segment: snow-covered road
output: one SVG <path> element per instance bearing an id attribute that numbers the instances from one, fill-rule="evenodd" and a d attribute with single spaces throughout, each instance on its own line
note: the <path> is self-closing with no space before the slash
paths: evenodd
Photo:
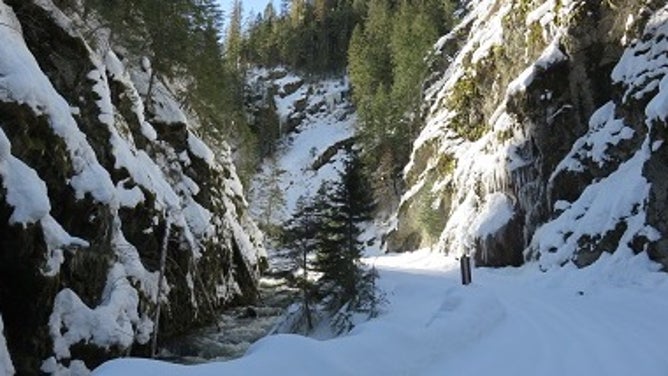
<path id="1" fill-rule="evenodd" d="M 543 274 L 531 265 L 518 269 L 478 269 L 474 271 L 474 284 L 465 287 L 460 285 L 456 261 L 437 254 L 421 252 L 379 257 L 373 260 L 381 273 L 380 285 L 386 291 L 389 303 L 385 313 L 378 318 L 358 326 L 349 335 L 324 342 L 292 335 L 280 335 L 264 338 L 254 345 L 244 357 L 233 361 L 192 366 L 180 366 L 146 360 L 128 359 L 111 361 L 96 370 L 97 375 L 309 375 L 646 375 L 668 375 L 668 359 L 665 355 L 668 345 L 668 274 L 654 272 L 655 267 L 642 255 L 623 258 L 608 257 L 591 267 L 580 271 L 567 268 Z"/>

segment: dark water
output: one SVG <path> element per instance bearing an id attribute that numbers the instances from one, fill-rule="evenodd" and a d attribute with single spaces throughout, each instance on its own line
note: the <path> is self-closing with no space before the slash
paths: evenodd
<path id="1" fill-rule="evenodd" d="M 288 285 L 285 279 L 269 277 L 265 277 L 260 280 L 259 288 L 260 298 L 256 305 L 233 308 L 223 313 L 219 318 L 217 327 L 213 325 L 199 329 L 183 337 L 175 339 L 164 345 L 160 350 L 160 358 L 174 362 L 189 364 L 215 361 L 228 360 L 241 357 L 252 343 L 267 335 L 280 319 L 288 306 L 295 300 L 296 290 Z"/>

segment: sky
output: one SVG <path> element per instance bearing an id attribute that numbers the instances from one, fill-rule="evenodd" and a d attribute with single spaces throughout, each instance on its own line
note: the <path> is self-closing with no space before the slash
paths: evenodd
<path id="1" fill-rule="evenodd" d="M 266 6 L 271 0 L 242 0 L 243 9 L 246 17 L 248 17 L 251 15 L 255 15 L 259 12 L 262 12 Z M 231 13 L 231 9 L 233 5 L 234 0 L 218 0 L 221 5 L 223 10 L 227 16 Z M 279 0 L 273 0 L 274 7 L 278 10 L 279 6 Z"/>

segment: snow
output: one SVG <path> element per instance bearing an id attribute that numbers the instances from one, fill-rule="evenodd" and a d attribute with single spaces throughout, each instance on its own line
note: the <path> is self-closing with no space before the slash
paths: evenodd
<path id="1" fill-rule="evenodd" d="M 106 349 L 116 345 L 125 348 L 130 347 L 135 339 L 140 343 L 147 343 L 154 325 L 146 318 L 139 316 L 138 311 L 139 298 L 136 290 L 125 277 L 126 273 L 119 263 L 111 268 L 107 277 L 107 286 L 104 291 L 101 304 L 92 309 L 82 302 L 75 292 L 67 288 L 60 291 L 55 298 L 53 311 L 49 319 L 49 330 L 52 338 L 55 357 L 59 360 L 70 357 L 70 346 L 81 341 L 85 343 L 91 342 Z"/>
<path id="2" fill-rule="evenodd" d="M 649 155 L 649 140 L 646 140 L 642 148 L 635 153 L 632 158 L 620 165 L 618 169 L 606 177 L 588 186 L 576 201 L 563 211 L 558 217 L 539 228 L 534 235 L 530 250 L 540 252 L 540 265 L 545 268 L 558 267 L 571 258 L 575 251 L 580 248 L 579 240 L 584 236 L 595 237 L 614 230 L 618 223 L 626 223 L 626 228 L 618 243 L 618 249 L 605 249 L 609 252 L 632 252 L 629 246 L 635 235 L 642 235 L 651 240 L 657 240 L 657 231 L 646 225 L 646 203 L 648 199 L 650 184 L 642 174 L 643 166 Z"/>
<path id="3" fill-rule="evenodd" d="M 1 314 L 0 317 L 0 376 L 10 376 L 14 375 L 15 371 L 12 362 L 8 349 L 6 340 L 4 336 L 4 325 Z M 0 12 L 2 11 L 0 8 Z"/>
<path id="4" fill-rule="evenodd" d="M 251 209 L 257 218 L 261 217 L 262 208 L 257 207 L 257 203 L 263 200 L 259 197 L 267 187 L 263 185 L 275 168 L 283 172 L 277 180 L 285 200 L 284 208 L 275 211 L 273 221 L 280 224 L 295 208 L 299 196 L 313 197 L 323 181 L 335 181 L 342 166 L 341 152 L 333 158 L 333 163 L 326 164 L 316 171 L 311 168 L 313 161 L 330 146 L 353 136 L 356 119 L 355 114 L 347 114 L 350 104 L 343 94 L 349 90 L 347 78 L 326 80 L 312 84 L 304 84 L 291 95 L 284 97 L 274 96 L 279 117 L 286 119 L 293 115 L 295 96 L 308 93 L 306 105 L 307 110 L 323 104 L 329 107 L 327 111 L 310 114 L 305 109 L 306 117 L 294 133 L 286 135 L 280 142 L 276 156 L 276 162 L 272 167 L 268 162 L 251 185 L 251 202 L 255 204 Z M 276 81 L 278 86 L 302 81 L 294 75 L 288 75 Z M 268 75 L 267 71 L 257 71 L 256 75 Z"/>
<path id="5" fill-rule="evenodd" d="M 102 66 L 88 74 L 88 78 L 95 81 L 94 90 L 100 98 L 96 103 L 100 110 L 99 120 L 106 125 L 110 134 L 110 142 L 115 161 L 114 168 L 119 169 L 126 169 L 134 181 L 141 186 L 156 194 L 156 200 L 161 209 L 169 207 L 176 207 L 179 203 L 179 198 L 170 185 L 160 167 L 142 150 L 138 150 L 131 140 L 126 140 L 116 127 L 110 89 L 105 71 Z M 123 186 L 116 185 L 117 198 L 122 206 L 129 207 L 134 207 L 144 199 L 143 194 L 138 188 L 129 191 Z M 115 62 L 111 59 L 113 70 L 120 69 Z"/>
<path id="6" fill-rule="evenodd" d="M 47 193 L 46 185 L 34 170 L 18 159 L 11 155 L 11 145 L 3 130 L 0 128 L 0 177 L 2 177 L 2 185 L 6 192 L 6 202 L 14 208 L 9 220 L 9 224 L 22 224 L 24 225 L 36 222 L 48 214 L 51 209 Z"/>
<path id="7" fill-rule="evenodd" d="M 43 271 L 44 275 L 52 277 L 56 275 L 60 272 L 60 267 L 64 260 L 63 250 L 67 250 L 73 253 L 76 249 L 89 247 L 89 243 L 81 238 L 70 236 L 51 215 L 45 215 L 40 221 L 48 253 L 47 258 L 46 266 Z"/>
<path id="8" fill-rule="evenodd" d="M 70 185 L 74 188 L 77 198 L 82 199 L 88 192 L 96 200 L 103 203 L 109 203 L 113 197 L 114 188 L 108 173 L 98 162 L 92 147 L 88 143 L 85 136 L 79 129 L 72 115 L 70 107 L 66 101 L 54 88 L 27 47 L 20 32 L 2 32 L 0 36 L 0 89 L 0 100 L 7 102 L 28 105 L 37 114 L 46 115 L 55 134 L 63 139 L 67 147 L 75 175 L 70 178 Z M 0 24 L 16 25 L 16 20 L 11 9 L 3 5 L 0 14 Z"/>
<path id="9" fill-rule="evenodd" d="M 512 8 L 512 3 L 506 3 L 502 8 L 502 9 L 495 13 L 493 17 L 489 22 L 487 27 L 482 30 L 481 33 L 476 36 L 480 41 L 480 46 L 471 54 L 471 63 L 476 64 L 488 56 L 490 50 L 494 47 L 502 45 L 504 40 L 503 36 L 504 34 L 504 30 L 502 25 L 504 17 Z"/>
<path id="10" fill-rule="evenodd" d="M 666 88 L 665 77 L 668 73 L 668 56 L 664 53 L 668 48 L 668 5 L 664 5 L 664 7 L 656 11 L 647 23 L 644 34 L 649 37 L 633 41 L 629 47 L 625 50 L 619 62 L 615 67 L 611 75 L 614 82 L 623 83 L 625 87 L 623 101 L 627 102 L 632 98 L 638 100 L 653 92 L 662 85 L 660 90 L 647 108 L 648 121 L 665 118 L 668 113 L 666 108 L 668 92 Z"/>
<path id="11" fill-rule="evenodd" d="M 187 124 L 188 120 L 184 112 L 181 108 L 178 101 L 174 97 L 165 83 L 160 80 L 159 76 L 155 76 L 151 91 L 151 96 L 154 114 L 154 121 L 166 124 Z M 137 90 L 142 96 L 146 96 L 148 92 L 151 76 L 151 69 L 149 60 L 144 57 L 145 65 L 143 61 L 144 70 L 135 70 L 130 73 L 132 81 Z"/>
<path id="12" fill-rule="evenodd" d="M 476 219 L 473 224 L 473 232 L 477 237 L 482 238 L 494 233 L 508 223 L 512 218 L 514 214 L 513 204 L 510 198 L 503 193 L 495 192 L 488 196 L 479 216 Z"/>
<path id="13" fill-rule="evenodd" d="M 137 248 L 126 240 L 122 231 L 120 218 L 115 217 L 112 224 L 112 247 L 116 256 L 116 261 L 112 266 L 110 270 L 118 269 L 114 273 L 117 278 L 121 278 L 126 277 L 133 281 L 133 286 L 137 286 L 152 302 L 158 302 L 158 297 L 159 275 L 158 271 L 152 272 L 147 271 L 141 261 Z M 115 279 L 108 278 L 105 287 L 106 291 L 116 289 L 117 283 Z M 162 290 L 166 295 L 169 291 L 169 286 L 164 280 Z M 122 275 L 118 270 L 123 271 Z M 137 292 L 130 292 L 131 295 Z"/>
<path id="14" fill-rule="evenodd" d="M 512 95 L 525 91 L 529 85 L 533 82 L 535 75 L 541 71 L 545 71 L 551 66 L 557 63 L 568 59 L 566 55 L 559 49 L 559 38 L 555 38 L 545 49 L 537 60 L 527 68 L 514 80 L 508 85 L 507 95 Z"/>
<path id="15" fill-rule="evenodd" d="M 622 119 L 617 119 L 615 115 L 616 105 L 612 101 L 607 103 L 593 113 L 589 121 L 589 131 L 574 143 L 571 150 L 555 169 L 551 178 L 552 179 L 560 172 L 565 170 L 570 171 L 583 171 L 584 167 L 582 162 L 589 160 L 595 163 L 600 169 L 610 158 L 607 152 L 610 147 L 614 146 L 625 140 L 631 139 L 634 135 L 633 129 L 626 125 Z"/>
<path id="16" fill-rule="evenodd" d="M 136 114 L 141 130 L 142 135 L 150 141 L 157 141 L 157 133 L 153 127 L 146 121 L 144 113 L 144 105 L 137 90 L 134 85 L 128 72 L 127 73 L 123 64 L 118 58 L 118 56 L 112 51 L 108 51 L 104 58 L 104 63 L 105 67 L 109 73 L 109 77 L 122 83 L 123 83 L 126 88 L 126 95 L 128 95 L 132 104 L 132 111 Z"/>
<path id="17" fill-rule="evenodd" d="M 46 373 L 52 376 L 86 376 L 90 375 L 90 370 L 86 366 L 84 362 L 80 360 L 72 360 L 68 367 L 58 363 L 54 357 L 51 357 L 44 361 L 40 369 L 41 371 Z"/>
<path id="18" fill-rule="evenodd" d="M 194 376 L 213 375 L 471 375 L 630 375 L 659 376 L 668 373 L 668 361 L 663 354 L 668 327 L 660 324 L 668 313 L 668 277 L 643 255 L 625 255 L 617 260 L 605 259 L 593 267 L 580 270 L 565 268 L 546 273 L 539 272 L 534 264 L 515 269 L 474 269 L 473 284 L 465 287 L 460 285 L 457 259 L 425 250 L 417 252 L 376 257 L 366 261 L 375 265 L 380 274 L 379 286 L 387 293 L 388 304 L 383 314 L 354 328 L 348 335 L 323 341 L 292 335 L 275 335 L 260 339 L 241 359 L 190 366 L 176 365 L 154 360 L 125 358 L 109 361 L 93 371 L 96 376 L 153 374 Z"/>
<path id="19" fill-rule="evenodd" d="M 45 276 L 54 276 L 59 273 L 61 264 L 64 260 L 63 249 L 73 251 L 77 248 L 85 248 L 90 245 L 85 240 L 69 235 L 49 213 L 51 209 L 46 185 L 34 170 L 18 159 L 11 155 L 11 145 L 4 132 L 0 128 L 0 175 L 3 187 L 6 191 L 6 202 L 14 208 L 8 223 L 26 225 L 39 222 L 42 229 L 47 249 L 46 262 L 42 271 Z"/>
<path id="20" fill-rule="evenodd" d="M 213 165 L 215 156 L 209 147 L 200 139 L 190 132 L 188 132 L 188 138 L 187 140 L 189 149 L 192 154 L 205 161 L 208 165 Z"/>
<path id="21" fill-rule="evenodd" d="M 71 185 L 76 199 L 89 197 L 107 209 L 111 221 L 107 234 L 111 239 L 108 268 L 102 296 L 83 299 L 66 283 L 58 285 L 48 327 L 53 343 L 53 357 L 43 360 L 42 371 L 56 375 L 83 375 L 89 373 L 81 359 L 70 359 L 72 345 L 87 342 L 103 348 L 129 349 L 134 344 L 147 344 L 154 325 L 146 314 L 156 302 L 166 303 L 171 281 L 158 281 L 158 272 L 149 272 L 141 261 L 138 248 L 125 239 L 119 211 L 123 207 L 132 208 L 150 201 L 154 209 L 153 226 L 160 226 L 160 215 L 167 215 L 169 223 L 181 228 L 179 240 L 188 244 L 196 261 L 202 254 L 205 242 L 214 245 L 225 242 L 226 249 L 240 252 L 251 273 L 256 272 L 258 259 L 265 255 L 261 242 L 262 235 L 247 214 L 241 185 L 225 144 L 215 162 L 214 153 L 189 129 L 189 122 L 167 84 L 156 80 L 152 95 L 156 113 L 155 121 L 186 128 L 188 150 L 177 153 L 169 143 L 158 139 L 156 131 L 145 117 L 141 94 L 147 91 L 151 65 L 146 62 L 144 72 L 131 71 L 109 48 L 108 33 L 95 36 L 97 51 L 87 45 L 89 58 L 94 67 L 86 76 L 96 98 L 97 118 L 104 134 L 109 134 L 108 142 L 116 174 L 125 178 L 114 183 L 108 171 L 100 165 L 89 140 L 77 123 L 83 110 L 70 104 L 53 86 L 27 47 L 13 9 L 0 0 L 0 101 L 23 106 L 48 122 L 54 137 L 61 139 L 67 151 L 62 163 L 71 164 L 72 173 L 62 183 Z M 34 169 L 12 155 L 12 144 L 0 128 L 0 188 L 11 213 L 9 224 L 25 226 L 34 224 L 41 227 L 46 253 L 39 272 L 60 281 L 60 268 L 69 253 L 86 252 L 90 241 L 70 235 L 51 213 L 50 199 L 47 186 Z M 214 187 L 214 205 L 224 206 L 224 213 L 214 214 L 195 200 L 200 188 L 186 173 L 193 157 L 201 158 L 207 163 L 213 177 L 222 176 L 221 188 Z M 36 0 L 60 27 L 77 39 L 79 34 L 71 21 L 49 0 Z M 136 119 L 128 118 L 113 105 L 110 80 L 121 86 L 120 96 L 129 103 Z M 226 300 L 240 291 L 231 272 L 223 278 L 230 286 L 216 286 L 226 294 L 218 297 Z M 4 337 L 0 336 L 0 375 L 8 373 L 11 366 L 5 347 Z M 191 278 L 189 299 L 196 305 L 194 286 Z M 130 128 L 137 121 L 139 133 Z M 158 296 L 158 287 L 161 282 L 163 295 Z M 155 230 L 148 226 L 144 231 L 149 234 Z"/>
<path id="22" fill-rule="evenodd" d="M 188 198 L 183 209 L 183 214 L 187 223 L 194 235 L 201 238 L 212 235 L 214 231 L 213 225 L 211 223 L 212 216 L 211 212 L 199 204 L 192 198 Z"/>
<path id="23" fill-rule="evenodd" d="M 658 120 L 659 121 L 664 121 L 668 120 L 668 74 L 661 79 L 659 86 L 659 92 L 648 104 L 646 108 L 646 113 L 648 121 Z"/>

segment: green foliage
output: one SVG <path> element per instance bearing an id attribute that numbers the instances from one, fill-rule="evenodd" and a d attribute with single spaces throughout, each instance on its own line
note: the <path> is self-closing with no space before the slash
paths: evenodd
<path id="1" fill-rule="evenodd" d="M 478 140 L 487 130 L 487 126 L 480 106 L 483 96 L 474 77 L 470 73 L 466 73 L 455 83 L 448 101 L 449 107 L 456 111 L 456 115 L 450 120 L 450 127 L 462 137 L 470 141 Z"/>
<path id="2" fill-rule="evenodd" d="M 245 41 L 243 56 L 246 61 L 256 64 L 273 66 L 281 64 L 289 66 L 296 70 L 319 74 L 325 74 L 344 71 L 346 63 L 346 53 L 352 32 L 359 18 L 353 7 L 353 0 L 292 0 L 289 5 L 285 4 L 284 9 L 278 16 L 270 3 L 263 14 L 258 14 L 255 20 L 250 26 Z"/>
<path id="3" fill-rule="evenodd" d="M 375 274 L 362 268 L 360 261 L 363 244 L 358 240 L 361 233 L 360 224 L 370 219 L 370 214 L 373 208 L 369 189 L 361 175 L 363 170 L 357 157 L 347 161 L 339 183 L 335 184 L 322 184 L 315 199 L 310 201 L 301 198 L 294 217 L 287 224 L 285 234 L 286 246 L 293 250 L 300 267 L 305 271 L 317 271 L 322 276 L 312 285 L 306 275 L 302 278 L 304 282 L 303 287 L 304 305 L 310 305 L 316 300 L 321 302 L 331 314 L 346 312 L 358 312 L 377 313 L 378 304 L 375 293 Z"/>
<path id="4" fill-rule="evenodd" d="M 329 189 L 325 186 L 320 193 L 327 197 L 325 209 L 322 213 L 322 222 L 318 237 L 319 246 L 316 251 L 316 269 L 323 274 L 319 281 L 319 288 L 328 298 L 327 306 L 333 313 L 356 297 L 363 274 L 359 261 L 363 245 L 358 239 L 361 234 L 360 224 L 370 219 L 370 214 L 373 208 L 369 190 L 362 176 L 362 167 L 356 157 L 355 158 L 346 162 L 345 168 L 341 175 L 341 182 Z"/>
<path id="5" fill-rule="evenodd" d="M 441 210 L 439 196 L 430 191 L 419 194 L 416 204 L 417 206 L 417 222 L 429 238 L 431 243 L 435 243 L 438 239 L 446 224 L 446 214 Z"/>
<path id="6" fill-rule="evenodd" d="M 429 50 L 439 35 L 445 32 L 452 23 L 451 13 L 455 3 L 449 1 L 435 0 L 407 1 L 369 0 L 366 4 L 366 17 L 354 30 L 348 52 L 349 72 L 353 90 L 353 98 L 358 109 L 360 123 L 359 132 L 363 148 L 369 152 L 363 155 L 367 164 L 373 166 L 384 165 L 384 169 L 377 169 L 373 172 L 375 181 L 394 183 L 384 185 L 396 187 L 401 179 L 401 169 L 408 161 L 413 141 L 419 132 L 419 121 L 418 114 L 422 85 L 427 73 Z M 385 188 L 376 194 L 383 195 L 387 193 Z"/>
<path id="7" fill-rule="evenodd" d="M 280 186 L 280 181 L 281 177 L 285 172 L 278 164 L 276 158 L 268 158 L 265 163 L 265 167 L 268 169 L 268 173 L 259 176 L 258 184 L 256 185 L 259 192 L 255 192 L 256 205 L 261 211 L 258 219 L 259 221 L 258 225 L 270 239 L 278 239 L 280 235 L 279 227 L 275 225 L 277 217 L 281 217 L 283 213 L 282 209 L 285 205 L 285 200 L 284 193 Z"/>
<path id="8" fill-rule="evenodd" d="M 112 32 L 112 38 L 128 49 L 136 56 L 149 56 L 154 71 L 158 74 L 170 77 L 189 66 L 190 61 L 188 52 L 192 51 L 190 41 L 191 36 L 206 22 L 211 19 L 215 19 L 216 15 L 206 13 L 215 9 L 210 1 L 176 0 L 165 2 L 158 0 L 130 0 L 111 3 L 107 0 L 86 0 L 84 4 L 84 13 L 95 12 L 105 21 Z"/>
<path id="9" fill-rule="evenodd" d="M 180 98 L 198 117 L 202 124 L 201 133 L 215 146 L 224 140 L 231 142 L 240 160 L 247 162 L 237 167 L 242 181 L 246 181 L 255 163 L 255 137 L 247 127 L 243 101 L 244 73 L 239 64 L 243 42 L 241 27 L 241 2 L 237 1 L 232 13 L 225 40 L 227 46 L 224 50 L 221 41 L 223 15 L 216 0 L 132 0 L 113 2 L 106 0 L 84 0 L 83 5 L 83 18 L 94 14 L 103 26 L 111 31 L 112 46 L 121 46 L 128 51 L 126 58 L 136 62 L 142 57 L 147 57 L 151 60 L 152 71 L 145 106 L 150 115 L 153 111 L 151 93 L 154 82 L 162 77 L 175 78 L 188 85 Z"/>
<path id="10" fill-rule="evenodd" d="M 456 167 L 456 159 L 455 159 L 449 155 L 440 155 L 438 162 L 434 168 L 437 176 L 443 178 L 453 173 Z"/>

